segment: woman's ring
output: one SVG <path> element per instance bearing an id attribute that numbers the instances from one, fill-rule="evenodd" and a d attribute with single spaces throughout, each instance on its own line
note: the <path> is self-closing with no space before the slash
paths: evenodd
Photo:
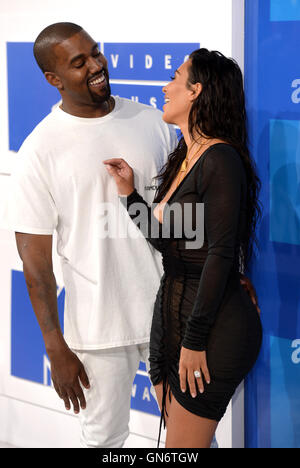
<path id="1" fill-rule="evenodd" d="M 194 371 L 194 374 L 195 378 L 201 378 L 201 372 L 199 370 L 195 370 L 197 371 Z"/>

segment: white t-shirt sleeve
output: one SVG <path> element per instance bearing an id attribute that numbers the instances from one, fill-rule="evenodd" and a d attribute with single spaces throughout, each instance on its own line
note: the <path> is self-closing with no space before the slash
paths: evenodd
<path id="1" fill-rule="evenodd" d="M 173 125 L 168 125 L 170 133 L 170 149 L 169 154 L 171 154 L 175 150 L 178 145 L 178 139 L 176 131 Z"/>
<path id="2" fill-rule="evenodd" d="M 52 235 L 57 223 L 58 216 L 54 201 L 51 195 L 45 174 L 45 170 L 34 151 L 25 142 L 17 156 L 11 180 L 7 214 L 8 218 L 8 227 L 16 232 L 20 232 L 33 234 Z"/>

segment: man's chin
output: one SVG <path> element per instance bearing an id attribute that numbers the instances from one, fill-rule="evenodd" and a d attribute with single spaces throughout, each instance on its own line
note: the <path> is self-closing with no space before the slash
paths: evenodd
<path id="1" fill-rule="evenodd" d="M 102 104 L 108 101 L 111 95 L 111 90 L 109 85 L 106 92 L 101 94 L 90 92 L 91 97 L 94 103 Z"/>

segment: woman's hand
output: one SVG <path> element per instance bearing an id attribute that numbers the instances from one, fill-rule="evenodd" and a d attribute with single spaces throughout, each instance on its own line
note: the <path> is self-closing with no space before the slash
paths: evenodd
<path id="1" fill-rule="evenodd" d="M 182 346 L 180 355 L 179 366 L 180 386 L 182 391 L 185 392 L 188 383 L 190 392 L 192 397 L 196 397 L 197 393 L 196 386 L 198 387 L 200 393 L 204 393 L 204 387 L 203 378 L 208 385 L 210 382 L 210 375 L 208 370 L 205 351 L 195 351 L 187 349 Z M 195 376 L 194 371 L 197 375 L 198 370 L 198 377 Z"/>
<path id="2" fill-rule="evenodd" d="M 131 194 L 134 190 L 134 174 L 132 168 L 128 165 L 126 161 L 120 158 L 114 158 L 103 161 L 106 166 L 108 173 L 113 176 L 117 186 L 118 194 L 120 195 L 127 196 Z"/>

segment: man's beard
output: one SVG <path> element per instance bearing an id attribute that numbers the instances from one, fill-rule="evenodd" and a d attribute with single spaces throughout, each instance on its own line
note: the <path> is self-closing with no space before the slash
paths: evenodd
<path id="1" fill-rule="evenodd" d="M 89 92 L 92 100 L 94 103 L 101 104 L 108 101 L 111 95 L 111 88 L 109 82 L 107 82 L 107 87 L 105 94 L 101 95 L 92 92 L 90 88 L 89 87 Z"/>

